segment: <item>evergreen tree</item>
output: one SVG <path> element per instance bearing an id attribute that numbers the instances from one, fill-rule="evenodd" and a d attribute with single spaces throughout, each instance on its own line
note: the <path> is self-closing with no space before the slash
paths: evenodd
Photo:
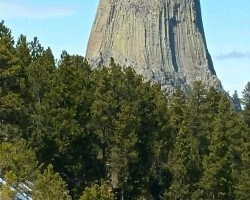
<path id="1" fill-rule="evenodd" d="M 134 90 L 138 81 L 132 72 L 133 71 L 128 70 L 124 73 L 119 66 L 111 63 L 111 68 L 104 69 L 94 74 L 94 79 L 97 80 L 95 87 L 94 101 L 91 108 L 93 126 L 97 139 L 103 165 L 106 180 L 112 179 L 110 180 L 114 188 L 120 187 L 122 191 L 125 189 L 129 173 L 129 165 L 131 161 L 136 160 L 137 155 L 135 149 L 135 145 L 137 141 L 136 133 L 138 132 L 139 124 L 139 120 L 137 112 L 137 106 L 134 101 L 135 95 Z"/>
<path id="2" fill-rule="evenodd" d="M 44 46 L 43 48 L 39 41 L 37 37 L 34 37 L 33 42 L 32 40 L 29 44 L 30 51 L 31 53 L 31 57 L 33 61 L 40 57 L 43 54 L 44 50 Z"/>
<path id="3" fill-rule="evenodd" d="M 17 41 L 16 48 L 16 54 L 20 61 L 22 67 L 24 68 L 28 67 L 31 63 L 32 59 L 31 61 L 31 55 L 28 42 L 27 43 L 27 39 L 26 36 L 22 35 L 21 34 Z"/>
<path id="4" fill-rule="evenodd" d="M 110 188 L 106 183 L 102 183 L 101 185 L 94 184 L 93 186 L 89 187 L 86 188 L 83 194 L 80 199 L 81 200 L 113 200 L 115 199 L 114 195 L 110 192 Z"/>
<path id="5" fill-rule="evenodd" d="M 236 174 L 237 178 L 237 181 L 235 189 L 235 193 L 236 199 L 245 200 L 249 199 L 250 197 L 250 157 L 249 153 L 250 149 L 249 134 L 249 129 L 248 131 L 248 136 L 246 140 L 247 141 L 244 146 L 244 150 L 242 156 L 243 163 L 242 168 L 240 172 Z"/>
<path id="6" fill-rule="evenodd" d="M 43 162 L 53 164 L 56 171 L 60 172 L 67 183 L 71 192 L 77 197 L 82 191 L 82 189 L 89 180 L 93 180 L 99 174 L 93 169 L 98 168 L 98 163 L 96 163 L 95 154 L 92 150 L 92 135 L 89 135 L 89 128 L 90 108 L 92 100 L 91 93 L 91 83 L 90 76 L 91 70 L 83 57 L 79 56 L 74 56 L 64 55 L 62 60 L 51 81 L 51 89 L 45 93 L 45 96 L 40 108 L 41 123 L 39 123 L 45 127 L 38 126 L 37 131 L 32 138 L 37 147 L 43 149 L 37 149 L 39 157 Z M 90 175 L 89 173 L 94 173 Z"/>
<path id="7" fill-rule="evenodd" d="M 4 178 L 6 184 L 2 188 L 1 194 L 7 195 L 17 195 L 18 193 L 22 193 L 29 194 L 32 186 L 32 182 L 35 180 L 39 170 L 38 162 L 35 155 L 34 151 L 28 147 L 26 142 L 23 139 L 15 143 L 2 143 L 0 146 L 0 177 Z M 14 187 L 14 192 L 13 190 Z"/>
<path id="8" fill-rule="evenodd" d="M 233 104 L 235 111 L 240 112 L 241 110 L 242 112 L 241 101 L 238 95 L 238 93 L 235 89 L 233 96 L 232 97 Z"/>
<path id="9" fill-rule="evenodd" d="M 169 98 L 169 103 L 168 107 L 169 107 L 168 111 L 169 117 L 169 122 L 168 122 L 171 128 L 171 137 L 169 142 L 170 148 L 171 149 L 172 149 L 176 139 L 176 137 L 180 130 L 182 125 L 185 118 L 185 114 L 187 109 L 187 102 L 186 100 L 187 98 L 183 91 L 179 88 L 177 88 L 174 92 Z"/>
<path id="10" fill-rule="evenodd" d="M 232 112 L 230 103 L 225 97 L 221 96 L 218 107 L 218 112 L 215 116 L 213 123 L 214 128 L 209 139 L 210 139 L 209 152 L 203 159 L 203 168 L 204 170 L 203 175 L 198 185 L 200 189 L 196 192 L 197 197 L 205 199 L 234 199 L 235 175 L 240 171 L 238 171 L 240 163 L 241 163 L 240 152 L 238 152 L 238 146 L 242 145 L 241 137 L 238 133 L 239 129 L 237 122 L 234 118 L 235 117 Z"/>
<path id="11" fill-rule="evenodd" d="M 199 141 L 200 145 L 199 146 L 200 156 L 201 160 L 202 158 L 207 152 L 208 144 L 209 144 L 208 140 L 211 130 L 211 122 L 213 118 L 215 108 L 214 102 L 216 98 L 217 92 L 218 91 L 213 91 L 213 87 L 209 90 L 205 88 L 205 85 L 200 81 L 196 81 L 198 82 L 194 82 L 192 89 L 189 95 L 188 96 L 188 117 L 194 133 L 194 135 Z"/>
<path id="12" fill-rule="evenodd" d="M 204 99 L 202 105 L 201 113 L 200 114 L 198 118 L 194 112 L 190 115 L 194 117 L 194 118 L 193 122 L 199 126 L 198 136 L 200 141 L 201 154 L 201 158 L 202 157 L 209 154 L 209 147 L 211 140 L 212 134 L 214 130 L 214 120 L 216 116 L 219 112 L 219 103 L 221 100 L 222 96 L 223 96 L 221 92 L 212 87 L 208 89 L 208 91 L 204 93 Z"/>
<path id="13" fill-rule="evenodd" d="M 250 82 L 243 92 L 242 102 L 244 111 L 237 113 L 241 106 L 236 92 L 232 98 L 214 88 L 207 88 L 199 81 L 194 83 L 190 92 L 185 93 L 178 89 L 171 95 L 165 93 L 158 84 L 147 82 L 128 67 L 122 68 L 111 59 L 110 67 L 92 70 L 84 57 L 75 55 L 71 56 L 64 50 L 60 61 L 56 63 L 50 48 L 44 49 L 37 38 L 29 43 L 23 34 L 15 44 L 10 30 L 1 21 L 0 29 L 0 182 L 0 199 L 16 199 L 20 194 L 35 199 L 101 199 L 105 200 L 118 199 L 195 199 L 249 199 L 250 175 L 249 140 L 250 114 Z M 107 181 L 99 185 L 101 180 Z M 40 172 L 43 167 L 44 173 Z"/>
<path id="14" fill-rule="evenodd" d="M 10 31 L 4 24 L 2 21 L 0 24 L 0 131 L 1 129 L 0 136 L 0 140 L 9 141 L 16 137 L 18 137 L 21 131 L 20 128 L 20 121 L 22 120 L 23 100 L 20 95 L 21 89 L 21 83 L 20 79 L 21 73 L 21 66 L 14 47 L 14 41 Z"/>
<path id="15" fill-rule="evenodd" d="M 32 199 L 37 200 L 45 200 L 43 199 L 50 200 L 69 200 L 71 199 L 68 193 L 67 189 L 66 184 L 62 179 L 59 174 L 53 171 L 53 168 L 50 164 L 46 170 L 45 170 L 43 174 L 39 174 L 34 184 L 32 192 Z"/>
<path id="16" fill-rule="evenodd" d="M 51 81 L 55 71 L 56 70 L 54 58 L 52 52 L 50 48 L 46 49 L 48 50 L 43 51 L 39 57 L 28 66 L 25 70 L 26 75 L 27 79 L 27 88 L 28 92 L 27 96 L 28 100 L 31 104 L 31 106 L 35 107 L 35 104 L 39 104 L 42 102 L 45 95 L 50 89 L 51 87 Z"/>
<path id="17" fill-rule="evenodd" d="M 242 101 L 244 106 L 243 114 L 245 118 L 246 124 L 247 122 L 248 127 L 250 127 L 250 83 L 249 81 L 242 93 L 243 97 Z"/>
<path id="18" fill-rule="evenodd" d="M 193 109 L 195 110 L 197 116 L 200 117 L 202 114 L 204 103 L 206 98 L 206 94 L 207 92 L 204 85 L 201 81 L 197 81 L 193 83 L 193 86 L 191 91 L 190 96 L 191 99 L 189 100 L 192 105 L 193 105 Z"/>
<path id="19" fill-rule="evenodd" d="M 170 124 L 173 129 L 176 133 L 178 132 L 184 119 L 184 114 L 186 110 L 186 96 L 182 90 L 178 88 L 177 88 L 172 95 L 171 97 L 170 95 L 169 106 Z"/>
<path id="20" fill-rule="evenodd" d="M 198 115 L 197 112 L 201 112 L 201 103 L 199 99 L 197 99 L 194 102 L 197 107 L 191 106 L 190 108 L 179 91 L 177 90 L 175 101 L 175 106 L 179 109 L 174 109 L 179 112 L 177 112 L 172 115 L 170 119 L 174 117 L 176 119 L 180 120 L 175 133 L 176 134 L 173 145 L 170 151 L 169 156 L 168 167 L 172 175 L 172 182 L 171 186 L 167 189 L 164 195 L 166 199 L 193 199 L 192 195 L 196 188 L 196 183 L 198 182 L 201 175 L 201 158 L 199 135 L 200 134 L 198 125 L 196 116 L 194 114 Z M 177 105 L 181 105 L 180 107 Z M 197 110 L 194 109 L 197 108 Z"/>
<path id="21" fill-rule="evenodd" d="M 17 191 L 14 190 L 12 186 L 15 185 L 13 186 L 17 185 L 17 178 L 15 174 L 15 173 L 12 172 L 14 171 L 10 171 L 6 173 L 3 178 L 5 178 L 2 180 L 4 180 L 2 184 L 0 186 L 0 199 L 11 200 L 15 199 L 15 198 L 17 195 Z"/>
<path id="22" fill-rule="evenodd" d="M 52 53 L 49 48 L 39 54 L 39 55 L 29 66 L 25 67 L 25 89 L 23 92 L 25 96 L 26 114 L 26 123 L 24 138 L 27 139 L 34 149 L 38 154 L 38 157 L 41 162 L 44 162 L 40 156 L 44 149 L 50 145 L 53 146 L 46 138 L 46 137 L 49 132 L 46 122 L 47 116 L 47 109 L 50 109 L 48 104 L 44 103 L 46 95 L 52 88 L 52 79 L 54 75 L 56 70 L 54 58 Z M 45 163 L 48 164 L 48 162 Z"/>

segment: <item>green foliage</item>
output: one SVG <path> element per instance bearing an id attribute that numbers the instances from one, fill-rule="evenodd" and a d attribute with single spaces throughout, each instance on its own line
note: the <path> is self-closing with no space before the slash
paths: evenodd
<path id="1" fill-rule="evenodd" d="M 0 173 L 4 175 L 6 173 L 11 170 L 18 177 L 18 181 L 23 182 L 28 179 L 28 180 L 32 180 L 35 176 L 38 165 L 34 151 L 27 146 L 27 144 L 24 140 L 20 140 L 20 141 L 13 143 L 1 143 L 0 148 Z"/>
<path id="2" fill-rule="evenodd" d="M 15 143 L 2 143 L 0 146 L 0 177 L 4 178 L 6 184 L 3 184 L 0 190 L 0 192 L 4 199 L 8 197 L 10 199 L 14 196 L 19 192 L 23 192 L 29 194 L 30 190 L 27 188 L 31 186 L 31 182 L 35 180 L 37 175 L 39 172 L 38 160 L 37 162 L 34 151 L 28 147 L 26 142 L 23 139 Z M 28 186 L 24 188 L 24 184 Z M 12 189 L 15 188 L 15 190 Z"/>
<path id="3" fill-rule="evenodd" d="M 207 88 L 200 82 L 194 82 L 191 92 L 185 93 L 179 89 L 170 94 L 164 93 L 159 85 L 146 82 L 130 68 L 122 68 L 111 59 L 110 66 L 92 70 L 84 57 L 63 52 L 60 59 L 57 63 L 50 48 L 44 49 L 36 37 L 32 42 L 28 42 L 25 36 L 21 34 L 16 45 L 10 31 L 1 21 L 0 26 L 0 177 L 5 179 L 5 183 L 0 185 L 1 199 L 14 199 L 18 193 L 26 193 L 36 199 L 129 199 L 133 200 L 142 199 L 156 200 L 163 199 L 233 199 L 249 199 L 250 175 L 250 130 L 250 84 L 248 83 L 243 93 L 244 110 L 240 113 L 240 103 L 236 93 L 230 101 L 224 93 L 213 88 Z M 232 100 L 237 108 L 232 108 Z M 97 185 L 102 180 L 107 182 Z"/>
<path id="4" fill-rule="evenodd" d="M 234 106 L 235 111 L 239 112 L 242 111 L 241 101 L 238 95 L 238 93 L 235 89 L 234 95 L 233 93 L 232 99 Z"/>
<path id="5" fill-rule="evenodd" d="M 20 122 L 23 115 L 22 108 L 23 110 L 23 100 L 21 97 L 21 87 L 22 89 L 21 72 L 22 68 L 19 60 L 16 54 L 16 50 L 14 46 L 14 41 L 12 37 L 11 32 L 4 24 L 2 21 L 0 24 L 0 122 L 1 120 L 0 128 L 1 132 L 0 133 L 0 141 L 4 140 L 9 141 L 18 135 L 12 135 L 12 128 L 10 128 L 10 124 L 17 129 L 17 132 L 20 132 L 20 126 L 21 126 Z"/>
<path id="6" fill-rule="evenodd" d="M 246 122 L 249 128 L 250 126 L 250 83 L 249 81 L 242 93 L 243 97 L 242 101 L 244 106 L 243 114 Z"/>
<path id="7" fill-rule="evenodd" d="M 115 199 L 114 195 L 111 193 L 111 189 L 106 183 L 102 183 L 101 185 L 94 184 L 93 186 L 89 187 L 87 187 L 83 193 L 83 194 L 80 199 L 81 200 L 113 200 Z"/>
<path id="8" fill-rule="evenodd" d="M 245 107 L 246 108 L 250 107 L 250 82 L 248 82 L 246 86 L 245 87 L 245 88 L 242 93 L 243 95 L 243 103 Z"/>
<path id="9" fill-rule="evenodd" d="M 92 137 L 89 133 L 90 106 L 92 101 L 91 92 L 90 68 L 83 57 L 79 56 L 70 56 L 65 54 L 58 68 L 55 72 L 51 82 L 52 88 L 46 93 L 45 98 L 41 105 L 40 117 L 42 118 L 40 124 L 45 125 L 44 135 L 39 133 L 40 125 L 38 126 L 38 130 L 34 136 L 34 140 L 35 142 L 37 137 L 45 146 L 39 153 L 44 162 L 53 164 L 56 170 L 63 172 L 70 189 L 74 190 L 74 193 L 79 194 L 84 186 L 86 179 L 92 179 L 84 174 L 92 170 L 95 166 L 94 153 L 91 148 L 91 141 Z"/>
<path id="10" fill-rule="evenodd" d="M 16 54 L 20 61 L 21 61 L 21 65 L 23 68 L 28 67 L 31 63 L 31 57 L 30 53 L 29 44 L 28 44 L 26 36 L 22 35 L 18 38 L 18 40 L 16 46 Z"/>
<path id="11" fill-rule="evenodd" d="M 204 174 L 201 180 L 200 184 L 204 189 L 204 199 L 233 199 L 233 194 L 230 192 L 233 192 L 232 181 L 232 165 L 230 161 L 231 155 L 230 147 L 229 145 L 230 135 L 227 135 L 229 126 L 231 126 L 230 122 L 226 122 L 224 118 L 228 119 L 229 116 L 225 116 L 229 105 L 225 105 L 225 101 L 221 100 L 219 103 L 219 114 L 215 117 L 214 124 L 214 131 L 211 136 L 209 150 L 209 154 L 205 156 L 203 162 Z"/>
<path id="12" fill-rule="evenodd" d="M 133 80 L 134 78 L 130 70 L 123 72 L 119 67 L 114 65 L 110 68 L 105 69 L 94 74 L 94 77 L 97 82 L 95 86 L 94 101 L 91 108 L 93 127 L 96 136 L 100 143 L 100 149 L 101 157 L 107 176 L 111 176 L 111 174 L 119 174 L 120 183 L 125 183 L 128 175 L 128 168 L 129 162 L 133 161 L 137 156 L 136 152 L 134 151 L 137 140 L 136 133 L 139 127 L 139 117 L 137 113 L 138 106 L 134 100 L 136 85 L 133 81 L 138 82 L 141 80 Z"/>
<path id="13" fill-rule="evenodd" d="M 62 179 L 59 174 L 54 172 L 53 168 L 50 164 L 46 170 L 45 170 L 43 174 L 39 174 L 35 182 L 34 181 L 34 186 L 32 192 L 32 199 L 37 200 L 45 200 L 43 199 L 50 200 L 69 200 L 71 199 L 67 192 L 67 189 L 66 184 Z"/>
<path id="14" fill-rule="evenodd" d="M 17 185 L 17 178 L 14 172 L 12 171 L 10 171 L 5 174 L 4 179 L 6 182 L 6 183 L 1 185 L 0 190 L 0 198 L 3 199 L 10 200 L 14 199 L 17 194 L 17 191 L 13 190 L 12 187 L 13 185 Z"/>
<path id="15" fill-rule="evenodd" d="M 165 194 L 167 199 L 191 199 L 191 196 L 195 189 L 194 185 L 199 179 L 201 173 L 200 170 L 200 159 L 199 144 L 199 140 L 195 136 L 194 130 L 188 125 L 183 125 L 179 132 L 178 132 L 176 137 L 174 146 L 169 155 L 168 165 L 173 176 L 173 181 L 171 186 L 166 194 Z"/>

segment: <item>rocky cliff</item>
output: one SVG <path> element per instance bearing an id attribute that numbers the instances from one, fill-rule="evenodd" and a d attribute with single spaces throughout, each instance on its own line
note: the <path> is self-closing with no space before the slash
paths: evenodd
<path id="1" fill-rule="evenodd" d="M 108 64 L 112 56 L 121 66 L 130 66 L 134 68 L 136 72 L 143 75 L 146 80 L 154 81 L 159 83 L 167 90 L 171 90 L 176 87 L 189 88 L 193 81 L 197 80 L 201 80 L 208 86 L 214 86 L 221 89 L 221 85 L 216 75 L 211 58 L 208 52 L 206 44 L 201 14 L 200 4 L 199 0 L 100 0 L 98 9 L 88 45 L 86 56 L 90 63 L 94 67 L 100 67 Z"/>

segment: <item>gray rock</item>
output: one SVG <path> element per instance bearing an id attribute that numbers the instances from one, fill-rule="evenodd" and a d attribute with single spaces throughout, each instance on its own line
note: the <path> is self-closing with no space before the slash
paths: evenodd
<path id="1" fill-rule="evenodd" d="M 138 73 L 144 76 L 146 80 L 160 83 L 165 90 L 171 90 L 177 87 L 181 87 L 188 90 L 194 81 L 200 80 L 208 86 L 213 86 L 221 90 L 221 84 L 216 75 L 210 54 L 208 53 L 203 26 L 199 0 L 100 0 L 98 9 L 90 37 L 87 50 L 86 57 L 94 68 L 108 66 L 111 56 L 122 66 L 131 66 Z"/>

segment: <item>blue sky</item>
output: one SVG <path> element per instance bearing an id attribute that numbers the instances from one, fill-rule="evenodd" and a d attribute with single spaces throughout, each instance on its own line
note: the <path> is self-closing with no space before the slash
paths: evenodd
<path id="1" fill-rule="evenodd" d="M 89 35 L 99 0 L 32 0 L 0 0 L 0 20 L 5 20 L 6 25 L 12 29 L 13 34 L 16 38 L 22 33 L 26 35 L 30 41 L 34 36 L 38 37 L 42 45 L 51 47 L 56 57 L 59 58 L 61 51 L 66 50 L 72 54 L 76 54 L 85 55 L 86 48 Z M 216 71 L 226 91 L 231 93 L 235 90 L 242 91 L 247 82 L 250 81 L 250 8 L 249 0 L 201 0 L 203 19 L 208 47 L 213 59 Z"/>

